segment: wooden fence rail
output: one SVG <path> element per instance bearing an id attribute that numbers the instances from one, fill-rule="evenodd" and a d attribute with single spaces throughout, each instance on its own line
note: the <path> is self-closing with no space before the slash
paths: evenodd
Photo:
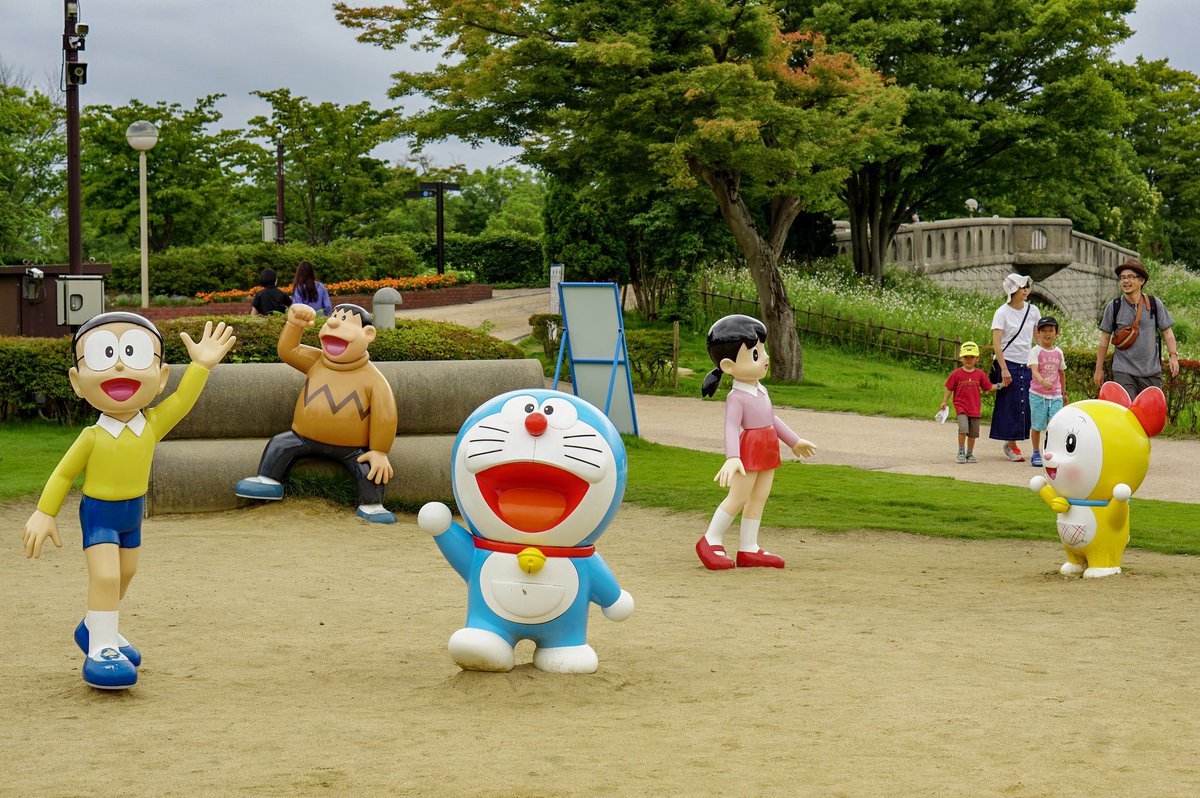
<path id="1" fill-rule="evenodd" d="M 802 309 L 793 308 L 799 333 L 842 343 L 854 343 L 873 349 L 892 352 L 898 356 L 927 358 L 956 368 L 961 339 L 951 339 L 931 334 L 927 331 L 894 327 L 856 319 L 807 307 Z M 704 291 L 699 291 L 706 316 L 712 316 L 719 312 L 730 313 L 745 313 L 758 317 L 758 300 Z"/>

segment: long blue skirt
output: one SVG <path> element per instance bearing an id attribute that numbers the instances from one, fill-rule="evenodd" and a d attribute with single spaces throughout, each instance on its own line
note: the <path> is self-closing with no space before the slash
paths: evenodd
<path id="1" fill-rule="evenodd" d="M 996 394 L 995 403 L 989 435 L 991 439 L 1006 441 L 1022 441 L 1029 438 L 1030 422 L 1029 390 L 1031 382 L 1031 370 L 1027 365 L 1006 361 L 1012 380 L 1008 388 L 1000 388 Z"/>

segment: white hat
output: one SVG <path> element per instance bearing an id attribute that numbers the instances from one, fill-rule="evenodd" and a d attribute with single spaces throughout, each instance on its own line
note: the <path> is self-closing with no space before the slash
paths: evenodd
<path id="1" fill-rule="evenodd" d="M 1030 276 L 1014 273 L 1010 273 L 1003 280 L 1003 288 L 1009 300 L 1018 289 L 1032 285 L 1032 280 Z"/>

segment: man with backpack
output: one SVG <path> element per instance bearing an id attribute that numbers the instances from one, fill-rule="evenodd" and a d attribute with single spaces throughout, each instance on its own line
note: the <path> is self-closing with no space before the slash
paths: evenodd
<path id="1" fill-rule="evenodd" d="M 1110 343 L 1115 347 L 1112 368 L 1114 381 L 1123 386 L 1132 398 L 1149 386 L 1162 387 L 1161 342 L 1157 339 L 1160 332 L 1167 345 L 1170 372 L 1173 377 L 1178 374 L 1179 366 L 1177 344 L 1172 328 L 1174 321 L 1160 299 L 1142 292 L 1149 275 L 1141 261 L 1130 257 L 1116 268 L 1122 295 L 1106 305 L 1100 325 L 1101 333 L 1097 353 L 1094 381 L 1098 387 L 1104 382 L 1104 364 Z"/>

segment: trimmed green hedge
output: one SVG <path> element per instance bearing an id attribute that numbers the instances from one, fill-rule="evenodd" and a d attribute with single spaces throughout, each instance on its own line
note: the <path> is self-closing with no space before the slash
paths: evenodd
<path id="1" fill-rule="evenodd" d="M 73 394 L 67 374 L 72 365 L 69 337 L 55 339 L 0 337 L 0 420 L 39 414 L 69 423 L 78 423 L 96 413 Z M 394 330 L 380 330 L 370 349 L 372 360 L 381 361 L 508 359 L 523 358 L 524 354 L 514 345 L 461 325 L 415 319 L 399 321 Z M 164 336 L 164 360 L 168 363 L 188 363 L 189 359 L 179 333 L 185 331 L 195 340 L 199 337 L 206 321 L 223 321 L 234 326 L 238 341 L 224 362 L 278 362 L 277 342 L 286 317 L 280 315 L 249 318 L 245 317 L 201 316 L 169 320 L 156 324 Z M 302 342 L 319 347 L 318 332 L 325 319 L 318 318 L 317 324 L 305 331 Z"/>
<path id="2" fill-rule="evenodd" d="M 193 296 L 198 293 L 232 289 L 245 289 L 257 285 L 258 276 L 265 267 L 275 269 L 281 286 L 291 283 L 298 260 L 306 259 L 312 262 L 319 279 L 326 284 L 350 280 L 416 276 L 422 269 L 422 261 L 404 237 L 396 235 L 369 239 L 341 240 L 324 247 L 290 243 L 282 246 L 269 243 L 212 245 L 172 248 L 166 252 L 149 256 L 149 290 L 151 294 Z M 132 253 L 128 256 L 114 259 L 112 273 L 107 281 L 107 288 L 113 292 L 140 293 L 140 255 Z"/>
<path id="3" fill-rule="evenodd" d="M 292 243 L 281 246 L 271 243 L 207 245 L 198 247 L 178 247 L 149 257 L 149 290 L 152 295 L 194 296 L 198 293 L 254 287 L 263 268 L 274 268 L 282 286 L 291 282 L 298 260 L 305 259 L 313 263 L 319 280 L 327 284 L 345 281 L 415 276 L 436 267 L 436 239 L 433 235 L 409 233 L 365 239 L 341 239 L 323 247 Z M 501 284 L 544 285 L 548 280 L 539 239 L 519 234 L 504 234 L 475 237 L 453 233 L 445 236 L 446 263 L 449 268 L 473 271 L 478 282 Z M 114 259 L 106 287 L 118 293 L 140 293 L 140 256 L 135 252 Z"/>
<path id="4" fill-rule="evenodd" d="M 548 269 L 544 264 L 541 239 L 517 233 L 491 234 L 476 237 L 457 233 L 448 233 L 444 238 L 446 266 L 456 269 L 474 271 L 477 282 L 491 284 L 544 285 L 548 284 Z M 428 269 L 436 268 L 436 237 L 425 234 L 403 234 L 402 238 L 413 248 Z"/>

